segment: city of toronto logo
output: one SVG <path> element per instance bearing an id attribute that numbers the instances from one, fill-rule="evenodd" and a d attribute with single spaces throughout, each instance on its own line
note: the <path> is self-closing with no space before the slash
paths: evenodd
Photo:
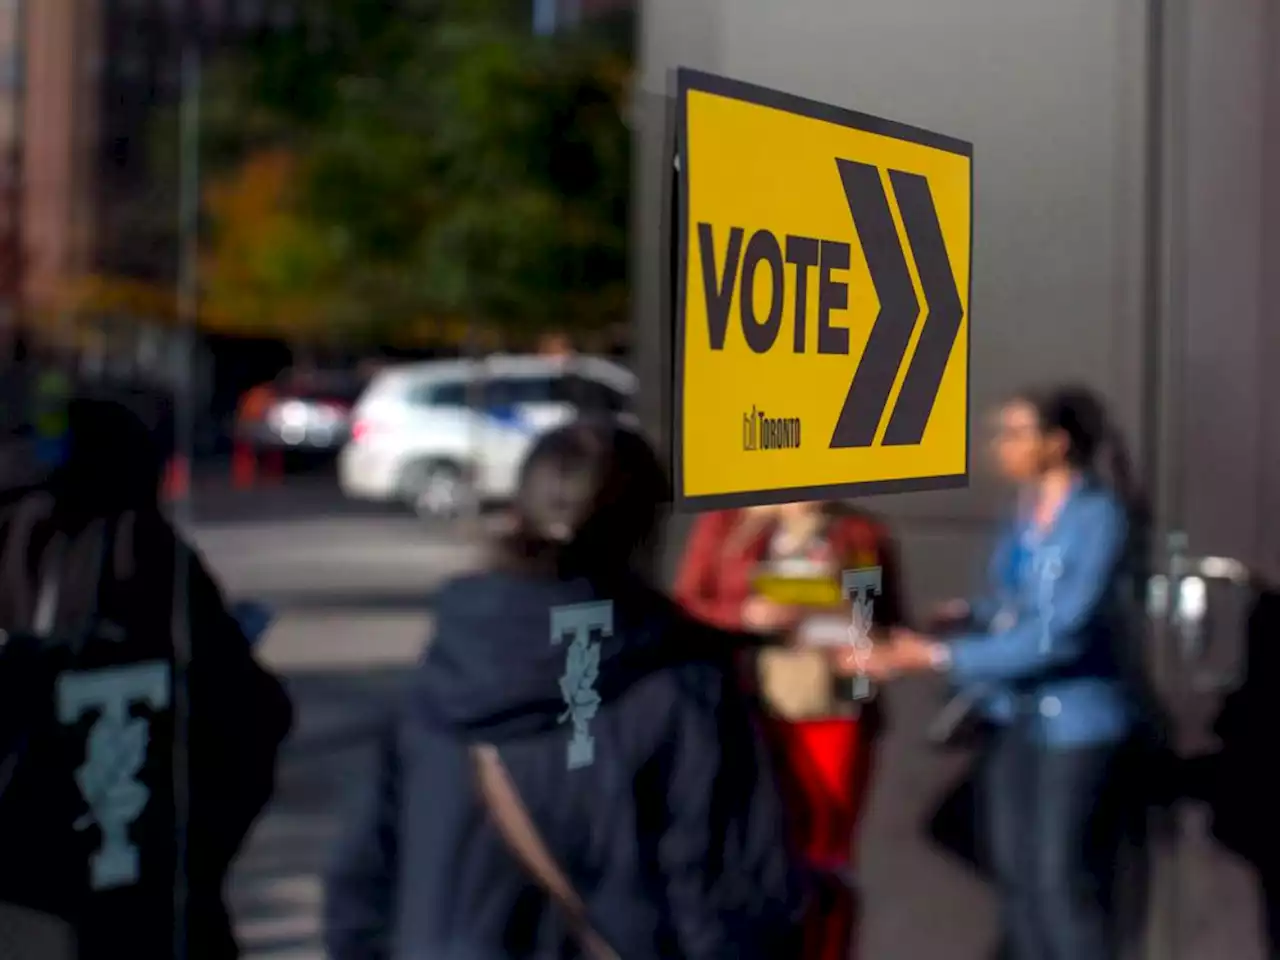
<path id="1" fill-rule="evenodd" d="M 798 449 L 801 445 L 801 420 L 796 417 L 771 417 L 753 405 L 750 411 L 742 414 L 742 442 L 744 451 Z"/>

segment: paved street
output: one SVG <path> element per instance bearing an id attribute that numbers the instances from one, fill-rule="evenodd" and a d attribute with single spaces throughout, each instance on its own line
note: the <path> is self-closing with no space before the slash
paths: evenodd
<path id="1" fill-rule="evenodd" d="M 257 596 L 275 605 L 282 616 L 263 647 L 263 657 L 286 677 L 298 705 L 298 727 L 282 761 L 278 796 L 259 826 L 233 880 L 232 898 L 248 960 L 317 960 L 316 913 L 319 902 L 318 873 L 329 850 L 346 788 L 366 774 L 369 731 L 429 632 L 430 591 L 445 577 L 475 562 L 476 549 L 393 512 L 349 507 L 318 485 L 304 484 L 248 497 L 199 498 L 194 527 L 201 546 L 233 596 Z M 960 759 L 941 757 L 924 747 L 923 727 L 938 701 L 938 690 L 923 683 L 896 687 L 891 694 L 891 732 L 881 757 L 872 809 L 864 833 L 861 866 L 869 903 L 864 960 L 986 960 L 991 934 L 991 906 L 987 892 L 960 867 L 943 859 L 921 839 L 919 826 Z M 1182 960 L 1261 960 L 1252 933 L 1255 924 L 1252 896 L 1242 872 L 1201 841 L 1189 847 L 1177 940 Z"/>
<path id="2" fill-rule="evenodd" d="M 365 774 L 370 729 L 421 648 L 430 627 L 426 607 L 430 591 L 443 578 L 472 562 L 475 549 L 426 532 L 418 522 L 400 515 L 344 507 L 330 495 L 303 485 L 301 490 L 267 491 L 261 498 L 223 501 L 211 510 L 201 499 L 196 504 L 198 542 L 232 596 L 251 596 L 272 603 L 281 616 L 262 649 L 263 658 L 286 677 L 298 707 L 298 723 L 281 765 L 277 798 L 256 831 L 233 880 L 232 897 L 247 960 L 312 960 L 321 956 L 317 940 L 318 877 L 331 843 L 346 788 Z"/>

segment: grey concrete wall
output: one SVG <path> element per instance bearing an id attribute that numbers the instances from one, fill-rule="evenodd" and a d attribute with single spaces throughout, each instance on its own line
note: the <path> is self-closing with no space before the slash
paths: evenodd
<path id="1" fill-rule="evenodd" d="M 1280 400 L 1276 399 L 1280 364 L 1280 177 L 1280 7 L 1265 0 L 1216 5 L 1179 4 L 1174 7 L 1185 20 L 1185 113 L 1173 145 L 1182 167 L 1170 203 L 1185 225 L 1172 239 L 1183 278 L 1170 277 L 1175 295 L 1170 325 L 1184 331 L 1185 352 L 1180 363 L 1181 397 L 1169 399 L 1185 423 L 1172 471 L 1183 478 L 1182 501 L 1185 524 L 1195 551 L 1241 557 L 1280 583 Z"/>
<path id="2" fill-rule="evenodd" d="M 1173 145 L 1175 180 L 1170 184 L 1177 228 L 1171 237 L 1181 275 L 1169 278 L 1177 291 L 1169 330 L 1184 333 L 1178 396 L 1166 398 L 1172 415 L 1183 421 L 1182 441 L 1168 469 L 1180 478 L 1181 511 L 1194 551 L 1260 561 L 1259 495 L 1264 463 L 1263 409 L 1276 406 L 1267 388 L 1266 356 L 1260 348 L 1264 319 L 1264 195 L 1268 192 L 1264 177 L 1264 142 L 1268 68 L 1267 0 L 1240 0 L 1221 4 L 1175 4 L 1174 28 L 1186 32 L 1174 51 L 1185 57 L 1181 82 L 1185 102 Z"/>
<path id="3" fill-rule="evenodd" d="M 808 0 L 800 4 L 761 0 L 651 0 L 644 12 L 640 105 L 637 332 L 648 414 L 665 422 L 668 413 L 659 399 L 671 356 L 662 278 L 668 212 L 658 188 L 666 169 L 663 104 L 670 69 L 681 65 L 701 68 L 969 139 L 975 144 L 976 218 L 972 306 L 972 395 L 976 413 L 1023 384 L 1067 380 L 1090 382 L 1114 399 L 1121 422 L 1132 431 L 1139 423 L 1142 316 L 1143 156 L 1146 36 L 1144 4 L 1089 0 L 968 0 L 963 4 L 918 0 Z M 934 597 L 967 588 L 988 521 L 1000 500 L 982 469 L 981 429 L 974 429 L 974 485 L 966 491 L 874 498 L 867 503 L 900 523 L 917 598 Z"/>
<path id="4" fill-rule="evenodd" d="M 1265 71 L 1264 158 L 1262 174 L 1268 178 L 1263 199 L 1263 248 L 1259 364 L 1259 395 L 1257 399 L 1262 418 L 1261 442 L 1264 449 L 1258 495 L 1259 526 L 1258 566 L 1276 583 L 1280 583 L 1280 400 L 1276 397 L 1280 388 L 1280 179 L 1275 175 L 1280 169 L 1280 4 L 1269 4 L 1264 59 Z"/>

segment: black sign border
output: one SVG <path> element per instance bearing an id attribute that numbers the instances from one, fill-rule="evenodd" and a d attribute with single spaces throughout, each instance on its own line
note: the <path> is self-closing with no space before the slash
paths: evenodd
<path id="1" fill-rule="evenodd" d="M 965 384 L 965 468 L 962 473 L 899 479 L 865 481 L 693 496 L 685 493 L 683 416 L 685 372 L 686 294 L 689 240 L 688 217 L 688 179 L 690 164 L 687 121 L 687 96 L 693 90 L 957 154 L 970 160 L 970 255 L 965 312 L 966 330 L 966 368 L 971 379 L 974 199 L 973 145 L 957 138 L 742 81 L 681 66 L 675 72 L 675 208 L 678 219 L 673 314 L 673 344 L 675 356 L 670 383 L 671 396 L 669 433 L 675 510 L 687 513 L 804 501 L 833 500 L 886 494 L 968 488 L 972 455 L 971 380 Z"/>

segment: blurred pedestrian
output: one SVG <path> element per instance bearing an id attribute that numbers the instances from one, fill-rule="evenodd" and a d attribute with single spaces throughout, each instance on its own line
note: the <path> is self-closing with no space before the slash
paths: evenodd
<path id="1" fill-rule="evenodd" d="M 882 582 L 873 607 L 874 626 L 884 629 L 904 623 L 895 549 L 884 527 L 864 513 L 836 505 L 794 503 L 778 506 L 703 514 L 695 521 L 676 582 L 675 597 L 693 614 L 727 630 L 797 631 L 809 611 L 762 594 L 757 586 L 760 573 L 788 569 L 810 578 L 830 581 L 837 590 L 844 570 L 878 568 Z M 767 728 L 786 790 L 788 817 L 796 845 L 815 868 L 851 878 L 855 859 L 856 829 L 866 802 L 882 716 L 879 701 L 858 702 L 821 650 L 790 649 L 760 652 L 747 663 L 749 688 L 757 689 L 767 716 Z M 853 935 L 855 905 L 852 897 L 829 902 L 806 952 L 807 957 L 847 960 Z"/>
<path id="2" fill-rule="evenodd" d="M 969 603 L 952 601 L 942 613 L 959 632 L 948 642 L 900 629 L 891 643 L 873 652 L 868 673 L 882 679 L 914 671 L 941 671 L 961 690 L 970 690 L 994 732 L 986 750 L 978 797 L 981 826 L 1000 896 L 1007 954 L 1013 960 L 1095 960 L 1116 955 L 1105 900 L 1107 865 L 1093 856 L 1092 829 L 1120 753 L 1137 724 L 1141 694 L 1130 671 L 1133 658 L 1132 585 L 1128 576 L 1131 491 L 1126 453 L 1110 427 L 1102 404 L 1087 390 L 1069 388 L 1014 397 L 999 411 L 994 450 L 998 471 L 1019 488 L 1018 513 L 1000 537 L 992 560 L 990 594 Z"/>
<path id="3" fill-rule="evenodd" d="M 543 335 L 538 341 L 537 352 L 541 355 L 561 359 L 568 359 L 573 357 L 576 352 L 571 338 L 563 332 L 551 332 Z"/>
<path id="4" fill-rule="evenodd" d="M 68 404 L 66 453 L 48 480 L 0 514 L 0 692 L 0 904 L 62 925 L 78 960 L 188 958 L 230 960 L 238 953 L 222 896 L 232 858 L 273 789 L 276 752 L 291 723 L 291 707 L 281 685 L 261 668 L 202 561 L 163 516 L 158 499 L 164 445 L 123 405 L 81 397 Z"/>
<path id="5" fill-rule="evenodd" d="M 361 786 L 358 805 L 328 881 L 325 940 L 332 960 L 407 960 L 418 957 L 494 960 L 511 957 L 624 957 L 628 960 L 793 958 L 805 885 L 788 850 L 780 801 L 758 735 L 731 666 L 738 638 L 694 622 L 650 585 L 652 548 L 669 485 L 654 453 L 638 434 L 616 425 L 579 422 L 541 437 L 523 465 L 510 528 L 487 570 L 449 583 L 435 598 L 435 635 L 414 680 L 414 694 L 386 733 L 375 778 Z"/>

